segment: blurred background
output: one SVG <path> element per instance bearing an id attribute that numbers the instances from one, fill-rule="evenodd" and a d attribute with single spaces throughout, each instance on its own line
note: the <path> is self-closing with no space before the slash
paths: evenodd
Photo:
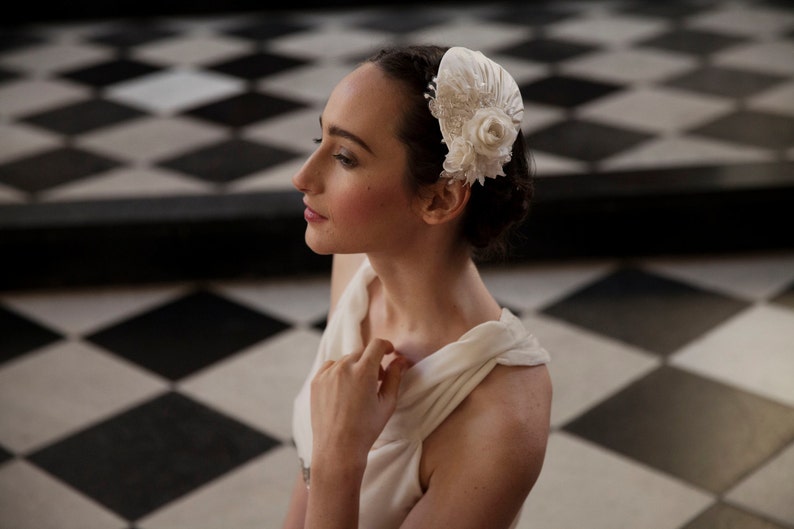
<path id="1" fill-rule="evenodd" d="M 266 9 L 252 2 L 50 3 L 21 6 L 0 21 L 0 528 L 278 528 L 298 466 L 290 434 L 291 402 L 312 361 L 327 310 L 329 261 L 304 246 L 301 196 L 291 186 L 291 177 L 312 150 L 324 101 L 337 81 L 377 47 L 395 43 L 436 43 L 476 48 L 506 66 L 521 87 L 526 110 L 523 129 L 536 165 L 536 203 L 510 260 L 483 263 L 483 275 L 499 301 L 519 315 L 551 352 L 555 396 L 549 452 L 541 479 L 527 503 L 521 528 L 794 528 L 794 27 L 794 6 L 786 1 L 666 1 L 343 3 L 298 2 Z"/>

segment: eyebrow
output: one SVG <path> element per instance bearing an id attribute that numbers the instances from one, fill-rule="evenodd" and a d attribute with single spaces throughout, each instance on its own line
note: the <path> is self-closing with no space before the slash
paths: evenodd
<path id="1" fill-rule="evenodd" d="M 371 154 L 374 154 L 371 148 L 361 138 L 354 134 L 340 127 L 335 125 L 330 125 L 328 131 L 330 135 L 335 136 L 341 137 L 352 141 L 359 145 Z M 320 124 L 322 129 L 322 117 L 320 117 Z"/>

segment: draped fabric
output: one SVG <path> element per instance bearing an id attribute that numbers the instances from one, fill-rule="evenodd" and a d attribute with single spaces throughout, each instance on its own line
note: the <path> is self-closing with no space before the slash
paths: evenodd
<path id="1" fill-rule="evenodd" d="M 396 410 L 370 451 L 361 489 L 360 529 L 396 529 L 422 495 L 419 476 L 422 442 L 466 397 L 490 372 L 495 365 L 528 366 L 549 362 L 549 354 L 526 329 L 521 321 L 507 309 L 503 307 L 500 319 L 483 323 L 471 329 L 456 341 L 445 346 L 414 365 L 403 376 Z M 360 329 L 368 308 L 368 285 L 376 275 L 369 262 L 365 261 L 343 293 L 322 337 L 314 364 L 294 403 L 293 436 L 305 477 L 311 464 L 312 438 L 310 414 L 310 381 L 324 361 L 338 358 L 363 347 Z"/>

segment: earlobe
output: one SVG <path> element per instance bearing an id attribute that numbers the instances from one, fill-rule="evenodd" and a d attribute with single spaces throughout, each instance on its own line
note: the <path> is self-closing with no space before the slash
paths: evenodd
<path id="1" fill-rule="evenodd" d="M 453 220 L 461 215 L 464 211 L 470 197 L 471 190 L 469 185 L 458 180 L 449 180 L 442 177 L 429 191 L 429 195 L 425 200 L 423 206 L 423 219 L 429 224 L 441 224 Z"/>

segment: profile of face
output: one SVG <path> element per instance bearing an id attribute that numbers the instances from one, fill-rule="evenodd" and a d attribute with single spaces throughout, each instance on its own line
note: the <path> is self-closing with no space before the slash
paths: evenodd
<path id="1" fill-rule="evenodd" d="M 321 137 L 314 141 L 319 145 L 293 179 L 293 185 L 304 194 L 306 228 L 305 239 L 308 246 L 318 254 L 387 252 L 410 243 L 421 225 L 421 217 L 414 206 L 417 198 L 406 183 L 407 161 L 406 148 L 397 135 L 399 121 L 406 96 L 400 83 L 388 77 L 373 63 L 365 63 L 343 78 L 331 93 L 320 119 Z"/>

